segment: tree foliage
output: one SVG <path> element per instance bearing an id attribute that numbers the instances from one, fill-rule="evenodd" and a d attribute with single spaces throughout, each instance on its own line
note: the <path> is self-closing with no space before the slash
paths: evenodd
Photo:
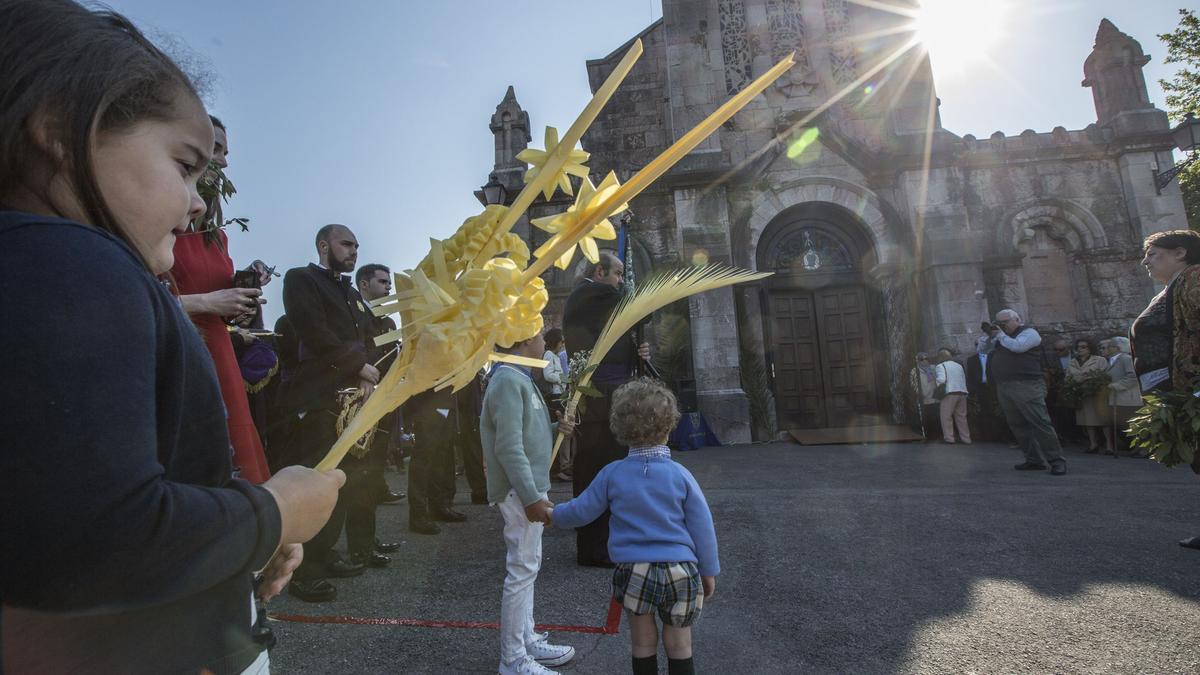
<path id="1" fill-rule="evenodd" d="M 1188 113 L 1200 114 L 1200 19 L 1194 10 L 1180 9 L 1180 24 L 1174 31 L 1157 36 L 1167 45 L 1168 55 L 1164 62 L 1181 64 L 1179 69 L 1172 80 L 1159 80 L 1164 90 L 1169 114 L 1175 122 L 1181 121 Z M 1188 222 L 1193 229 L 1200 229 L 1200 163 L 1196 163 L 1179 173 L 1178 179 L 1185 204 Z"/>

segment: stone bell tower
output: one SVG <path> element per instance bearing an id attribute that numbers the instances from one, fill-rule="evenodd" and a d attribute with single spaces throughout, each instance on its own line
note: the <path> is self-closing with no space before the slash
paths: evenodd
<path id="1" fill-rule="evenodd" d="M 1117 136 L 1149 132 L 1158 132 L 1168 128 L 1167 116 L 1150 102 L 1142 68 L 1151 60 L 1138 41 L 1123 33 L 1109 19 L 1103 19 L 1100 24 L 1093 50 L 1085 61 L 1083 86 L 1092 89 L 1099 126 L 1112 128 Z"/>
<path id="2" fill-rule="evenodd" d="M 524 185 L 523 176 L 527 165 L 516 159 L 516 155 L 527 148 L 531 140 L 529 116 L 516 100 L 513 87 L 510 85 L 491 118 L 489 127 L 495 138 L 495 160 L 493 172 L 495 177 L 505 188 L 511 196 L 515 196 Z"/>
<path id="3" fill-rule="evenodd" d="M 1183 220 L 1183 205 L 1176 185 L 1161 191 L 1155 184 L 1155 171 L 1172 165 L 1172 142 L 1167 114 L 1150 103 L 1142 68 L 1151 60 L 1138 41 L 1123 33 L 1107 18 L 1100 22 L 1093 51 L 1085 61 L 1083 86 L 1092 89 L 1098 121 L 1093 130 L 1119 154 L 1119 163 L 1128 216 L 1133 226 L 1135 242 L 1155 232 L 1178 227 Z"/>

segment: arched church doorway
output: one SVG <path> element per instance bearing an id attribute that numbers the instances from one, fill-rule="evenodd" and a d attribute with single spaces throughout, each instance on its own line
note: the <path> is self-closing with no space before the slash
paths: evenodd
<path id="1" fill-rule="evenodd" d="M 863 276 L 875 263 L 872 243 L 850 212 L 834 204 L 808 203 L 782 212 L 765 230 L 757 250 L 758 269 L 776 273 L 766 282 L 765 336 L 778 420 L 781 429 L 846 427 L 887 410 L 884 378 L 887 368 L 881 357 L 886 345 L 881 299 Z"/>

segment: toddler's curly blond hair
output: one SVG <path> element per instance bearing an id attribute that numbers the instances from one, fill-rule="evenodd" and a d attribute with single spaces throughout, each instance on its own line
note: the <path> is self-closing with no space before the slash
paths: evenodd
<path id="1" fill-rule="evenodd" d="M 663 443 L 677 424 L 680 417 L 676 397 L 661 381 L 643 376 L 621 386 L 613 393 L 609 423 L 611 431 L 620 443 L 633 447 L 645 447 Z"/>

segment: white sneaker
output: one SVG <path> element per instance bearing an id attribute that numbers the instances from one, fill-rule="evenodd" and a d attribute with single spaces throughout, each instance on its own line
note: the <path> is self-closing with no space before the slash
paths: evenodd
<path id="1" fill-rule="evenodd" d="M 560 666 L 572 660 L 575 654 L 575 650 L 572 646 L 550 644 L 548 640 L 548 633 L 539 633 L 535 642 L 526 645 L 526 651 L 528 655 L 533 657 L 540 665 L 551 667 Z"/>
<path id="2" fill-rule="evenodd" d="M 521 659 L 511 664 L 505 664 L 502 660 L 499 667 L 499 675 L 555 675 L 556 672 L 544 667 L 540 664 L 531 656 L 527 655 Z"/>

